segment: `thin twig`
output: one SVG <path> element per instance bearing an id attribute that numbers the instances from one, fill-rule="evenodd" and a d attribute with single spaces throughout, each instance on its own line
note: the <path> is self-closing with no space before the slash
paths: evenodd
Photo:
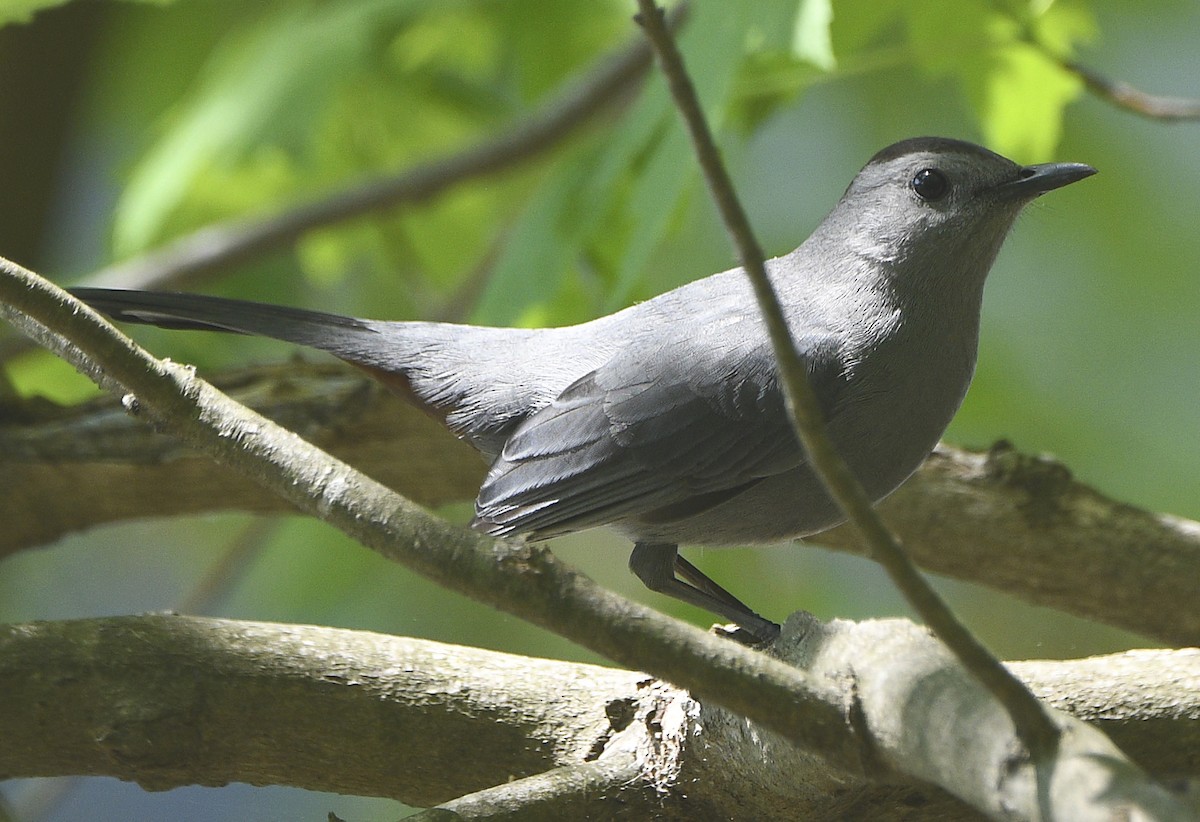
<path id="1" fill-rule="evenodd" d="M 639 0 L 639 21 L 653 45 L 672 94 L 687 124 L 703 174 L 752 284 L 772 342 L 794 427 L 811 461 L 831 493 L 871 546 L 872 555 L 886 570 L 913 608 L 964 665 L 1005 707 L 1035 760 L 1054 750 L 1060 730 L 1036 699 L 957 619 L 918 572 L 876 512 L 861 485 L 834 448 L 828 436 L 817 399 L 808 381 L 805 368 L 795 350 L 780 303 L 766 274 L 764 256 L 735 193 L 710 132 L 680 54 L 654 0 Z"/>
<path id="2" fill-rule="evenodd" d="M 466 322 L 477 305 L 496 271 L 496 266 L 511 235 L 511 221 L 501 227 L 492 240 L 488 248 L 462 280 L 456 289 L 442 305 L 432 313 L 431 319 L 438 322 L 459 323 Z"/>
<path id="3" fill-rule="evenodd" d="M 173 610 L 186 614 L 201 614 L 215 610 L 234 585 L 241 582 L 252 562 L 262 553 L 268 541 L 279 529 L 280 520 L 276 518 L 258 518 L 240 530 L 222 550 L 220 557 L 205 572 L 177 603 Z"/>
<path id="4" fill-rule="evenodd" d="M 991 6 L 999 14 L 1009 19 L 1019 27 L 1019 39 L 1035 48 L 1066 71 L 1079 77 L 1093 94 L 1119 108 L 1151 119 L 1163 121 L 1188 121 L 1200 119 L 1200 100 L 1190 98 L 1159 96 L 1142 91 L 1123 81 L 1111 79 L 1066 56 L 1060 49 L 1052 46 L 1042 38 L 1028 15 L 1015 9 L 1009 4 L 993 0 Z"/>
<path id="5" fill-rule="evenodd" d="M 1091 92 L 1118 107 L 1147 118 L 1164 121 L 1191 121 L 1200 120 L 1200 100 L 1191 98 L 1160 96 L 1142 91 L 1123 81 L 1110 79 L 1075 61 L 1055 58 L 1064 69 L 1079 76 Z"/>

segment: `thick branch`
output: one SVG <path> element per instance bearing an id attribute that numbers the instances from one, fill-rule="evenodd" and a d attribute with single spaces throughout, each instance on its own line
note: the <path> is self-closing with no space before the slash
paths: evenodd
<path id="1" fill-rule="evenodd" d="M 945 769 L 964 793 L 985 757 L 1002 750 L 1008 733 L 1001 714 L 978 703 L 979 694 L 922 631 L 902 621 L 821 624 L 805 617 L 789 622 L 782 647 L 785 659 L 827 677 L 826 700 L 850 709 L 845 719 L 872 736 L 873 780 L 837 769 L 764 730 L 641 674 L 347 630 L 160 615 L 9 626 L 0 630 L 0 737 L 0 777 L 107 774 L 156 788 L 238 781 L 392 797 L 425 806 L 475 791 L 445 806 L 473 818 L 600 818 L 604 808 L 623 807 L 632 819 L 759 818 L 902 818 L 906 807 L 924 818 L 975 818 L 965 805 L 897 770 L 892 760 Z M 1042 697 L 1097 722 L 1155 774 L 1196 774 L 1200 764 L 1200 652 L 1142 651 L 1082 661 L 1014 663 L 1013 668 Z M 964 744 L 964 736 L 996 736 L 993 745 Z"/>
<path id="2" fill-rule="evenodd" d="M 1075 479 L 1063 464 L 1048 457 L 1023 454 L 1004 441 L 981 454 L 940 446 L 914 477 L 880 506 L 916 561 L 929 570 L 1011 592 L 1031 603 L 1058 608 L 1083 617 L 1134 631 L 1171 645 L 1192 646 L 1200 644 L 1200 609 L 1196 609 L 1196 580 L 1200 578 L 1200 523 L 1166 514 L 1145 511 L 1107 497 Z M 866 551 L 844 527 L 819 536 L 817 542 L 861 554 Z"/>
<path id="3" fill-rule="evenodd" d="M 39 401 L 0 407 L 0 498 L 6 526 L 0 530 L 0 557 L 25 547 L 49 543 L 67 534 L 109 522 L 225 510 L 266 513 L 296 511 L 274 492 L 170 437 L 158 433 L 105 396 L 82 406 L 63 408 Z M 341 366 L 292 364 L 225 373 L 215 383 L 230 395 L 421 504 L 433 506 L 474 498 L 486 467 L 475 451 L 446 432 L 444 427 L 370 381 Z"/>
<path id="4" fill-rule="evenodd" d="M 859 774 L 874 758 L 873 748 L 856 722 L 844 723 L 843 704 L 827 700 L 828 681 L 709 635 L 604 591 L 588 579 L 558 563 L 548 551 L 489 539 L 452 527 L 289 432 L 222 395 L 188 369 L 149 356 L 91 310 L 56 287 L 8 261 L 0 261 L 0 300 L 12 307 L 4 310 L 25 328 L 32 322 L 55 331 L 47 340 L 62 355 L 106 385 L 120 384 L 137 396 L 125 395 L 125 405 L 151 417 L 167 430 L 270 487 L 298 507 L 335 526 L 368 547 L 441 584 L 551 630 L 620 663 L 645 670 L 690 689 L 700 699 L 719 705 L 806 750 L 818 751 L 828 766 Z M 1140 777 L 1106 738 L 1056 713 L 1066 734 L 1052 761 L 1037 760 L 1037 767 L 1050 769 L 1032 784 L 1058 785 L 1057 774 L 1067 774 L 1103 798 L 1103 808 L 1126 806 L 1155 813 L 1175 800 Z M 1031 795 L 1018 781 L 1031 777 L 1026 763 L 1013 763 L 1008 751 L 1002 761 L 989 757 L 972 777 L 1001 788 L 985 799 L 1024 805 L 1032 819 Z M 922 768 L 914 772 L 939 782 L 975 804 L 980 795 L 974 783 L 961 793 L 953 780 Z M 1084 801 L 1074 789 L 1062 791 L 1055 801 Z M 976 711 L 997 705 L 974 699 Z"/>
<path id="5" fill-rule="evenodd" d="M 983 454 L 941 446 L 909 482 L 879 506 L 918 563 L 928 570 L 1004 590 L 1022 599 L 1137 632 L 1171 645 L 1200 645 L 1200 610 L 1194 609 L 1194 580 L 1200 579 L 1200 523 L 1145 511 L 1117 502 L 1074 480 L 1066 467 L 1048 458 L 1023 454 L 1004 443 Z M 0 556 L 55 540 L 67 533 L 113 521 L 226 510 L 284 512 L 295 509 L 271 491 L 131 418 L 110 398 L 67 409 L 36 402 L 0 407 L 0 490 L 6 528 L 0 529 Z M 427 506 L 471 500 L 485 470 L 476 453 L 435 423 L 372 382 L 339 366 L 292 365 L 251 369 L 217 376 L 215 382 L 235 397 L 405 495 Z M 843 526 L 811 541 L 862 555 L 868 551 L 853 528 Z"/>
<path id="6" fill-rule="evenodd" d="M 431 805 L 520 776 L 585 761 L 613 733 L 605 707 L 634 695 L 644 675 L 615 669 L 514 656 L 417 640 L 329 628 L 154 615 L 0 627 L 0 679 L 5 697 L 0 706 L 0 778 L 76 774 L 110 774 L 156 790 L 190 784 L 221 785 L 234 781 L 397 798 L 414 805 Z"/>

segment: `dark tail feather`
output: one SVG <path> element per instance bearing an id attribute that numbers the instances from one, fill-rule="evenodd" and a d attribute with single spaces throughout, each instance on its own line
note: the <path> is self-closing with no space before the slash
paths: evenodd
<path id="1" fill-rule="evenodd" d="M 370 322 L 340 315 L 254 302 L 192 294 L 96 288 L 73 288 L 70 293 L 93 308 L 117 321 L 151 325 L 174 329 L 211 330 L 264 336 L 321 349 L 340 356 L 361 350 L 363 336 L 372 336 L 377 332 Z"/>
<path id="2" fill-rule="evenodd" d="M 522 329 L 483 328 L 435 323 L 373 321 L 303 309 L 193 294 L 94 288 L 71 288 L 72 295 L 115 320 L 178 329 L 211 330 L 269 337 L 324 351 L 362 369 L 395 392 L 434 415 L 484 453 L 495 457 L 511 430 L 533 405 L 547 402 L 535 375 L 517 382 L 512 377 L 513 365 L 529 359 L 513 352 L 515 346 L 527 346 L 533 332 Z"/>

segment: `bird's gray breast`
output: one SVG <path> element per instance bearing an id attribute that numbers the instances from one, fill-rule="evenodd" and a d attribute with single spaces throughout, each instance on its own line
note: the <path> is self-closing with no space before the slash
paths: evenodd
<path id="1" fill-rule="evenodd" d="M 838 328 L 832 335 L 841 342 L 824 372 L 818 372 L 816 388 L 826 410 L 829 437 L 874 501 L 889 494 L 914 472 L 938 441 L 963 400 L 975 363 L 976 334 L 971 322 L 950 322 L 951 318 L 892 310 L 876 302 L 877 316 L 858 315 L 858 329 Z M 616 526 L 634 539 L 713 545 L 772 542 L 818 533 L 842 521 L 842 513 L 804 458 L 797 466 L 757 481 L 734 495 L 689 516 L 667 521 L 655 516 L 635 517 Z"/>

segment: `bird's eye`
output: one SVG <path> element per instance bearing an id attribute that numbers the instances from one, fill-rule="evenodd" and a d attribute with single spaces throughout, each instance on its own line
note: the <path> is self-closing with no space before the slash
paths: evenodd
<path id="1" fill-rule="evenodd" d="M 940 200 L 949 192 L 950 186 L 948 179 L 941 171 L 931 168 L 919 170 L 910 183 L 914 192 L 922 199 L 928 202 L 932 202 Z"/>

